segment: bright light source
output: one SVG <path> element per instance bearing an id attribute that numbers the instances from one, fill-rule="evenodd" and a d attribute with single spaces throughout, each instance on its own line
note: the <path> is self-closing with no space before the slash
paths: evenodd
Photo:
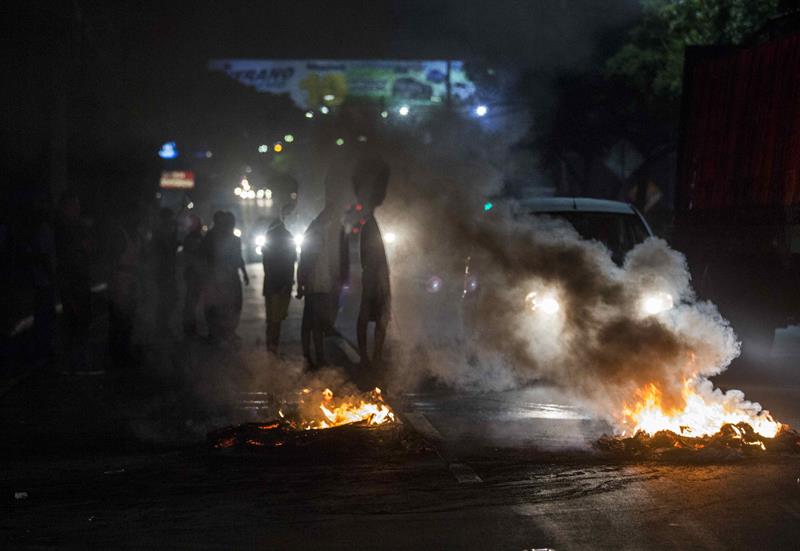
<path id="1" fill-rule="evenodd" d="M 237 186 L 234 190 L 234 195 L 239 196 L 241 196 L 243 191 L 242 188 L 238 187 Z"/>
<path id="2" fill-rule="evenodd" d="M 163 159 L 173 159 L 178 157 L 178 152 L 175 141 L 171 141 L 163 144 L 158 152 L 158 156 Z"/>
<path id="3" fill-rule="evenodd" d="M 397 239 L 397 235 L 395 233 L 391 232 L 387 232 L 384 236 L 384 241 L 388 244 L 394 243 Z"/>
<path id="4" fill-rule="evenodd" d="M 405 116 L 404 117 L 408 115 L 410 111 L 410 108 L 406 105 L 404 105 L 399 108 L 398 112 L 401 116 Z"/>
<path id="5" fill-rule="evenodd" d="M 367 142 L 367 137 L 363 135 L 359 135 L 357 138 L 357 141 L 363 143 Z"/>
<path id="6" fill-rule="evenodd" d="M 258 147 L 258 152 L 264 154 L 262 153 L 266 153 L 270 150 L 269 149 L 268 145 L 264 144 L 263 144 Z"/>
<path id="7" fill-rule="evenodd" d="M 482 117 L 486 115 L 488 111 L 488 109 L 486 105 L 478 105 L 475 109 L 475 113 L 478 117 Z"/>
<path id="8" fill-rule="evenodd" d="M 243 177 L 240 183 L 240 184 L 243 190 L 247 191 L 250 190 L 250 185 L 248 179 L 245 177 L 244 179 Z"/>
<path id="9" fill-rule="evenodd" d="M 325 107 L 324 105 L 320 107 L 320 112 L 323 114 L 327 114 L 331 111 L 330 110 L 326 105 Z"/>
<path id="10" fill-rule="evenodd" d="M 431 293 L 436 293 L 440 291 L 443 283 L 442 279 L 437 276 L 432 276 L 427 282 L 426 287 L 427 291 Z"/>
<path id="11" fill-rule="evenodd" d="M 256 197 L 259 199 L 263 199 L 264 197 L 264 191 L 263 189 L 259 189 L 256 193 Z"/>
<path id="12" fill-rule="evenodd" d="M 313 118 L 314 116 L 314 115 L 313 111 L 308 111 L 305 113 L 305 117 L 309 119 Z"/>
<path id="13" fill-rule="evenodd" d="M 258 255 L 262 255 L 263 253 L 262 248 L 261 246 L 257 246 L 255 249 L 256 254 Z"/>
<path id="14" fill-rule="evenodd" d="M 256 196 L 256 194 L 254 190 L 251 189 L 246 192 L 248 200 L 249 199 L 254 199 Z"/>
<path id="15" fill-rule="evenodd" d="M 484 205 L 483 207 L 485 212 L 486 212 L 490 211 L 493 207 L 494 206 L 492 202 L 488 202 L 488 200 Z"/>
<path id="16" fill-rule="evenodd" d="M 279 142 L 280 143 L 276 143 L 273 147 L 274 152 L 279 153 L 283 150 L 283 145 Z"/>
<path id="17" fill-rule="evenodd" d="M 241 237 L 242 233 L 240 229 L 238 228 L 234 228 L 233 233 L 236 237 Z"/>
<path id="18" fill-rule="evenodd" d="M 381 117 L 385 119 L 386 118 L 388 118 L 389 114 L 388 112 L 384 110 L 380 114 Z"/>
<path id="19" fill-rule="evenodd" d="M 644 315 L 654 315 L 671 309 L 674 305 L 672 296 L 668 293 L 662 292 L 656 292 L 645 295 L 641 302 L 641 310 Z"/>
<path id="20" fill-rule="evenodd" d="M 254 241 L 255 245 L 259 247 L 263 247 L 266 243 L 266 236 L 264 235 L 259 235 L 255 237 Z"/>
<path id="21" fill-rule="evenodd" d="M 193 202 L 189 202 L 187 206 L 187 209 L 192 209 L 194 208 L 194 204 Z"/>
<path id="22" fill-rule="evenodd" d="M 291 134 L 286 134 L 284 137 L 284 141 L 287 143 L 292 143 L 294 140 L 294 136 Z"/>
<path id="23" fill-rule="evenodd" d="M 264 192 L 264 198 L 267 199 L 272 199 L 273 193 L 271 189 L 265 189 Z"/>
<path id="24" fill-rule="evenodd" d="M 559 303 L 553 296 L 547 296 L 542 298 L 540 306 L 543 312 L 547 314 L 554 314 L 559 311 L 560 307 Z"/>
<path id="25" fill-rule="evenodd" d="M 326 94 L 323 96 L 323 100 L 327 102 L 331 102 L 335 100 L 335 95 L 331 94 Z"/>
<path id="26" fill-rule="evenodd" d="M 297 247 L 301 247 L 303 243 L 304 239 L 304 234 L 298 234 L 294 236 L 294 242 Z"/>
<path id="27" fill-rule="evenodd" d="M 337 146 L 341 146 L 344 145 L 344 140 L 341 138 L 337 138 L 336 142 L 335 142 Z"/>
<path id="28" fill-rule="evenodd" d="M 541 311 L 546 314 L 551 315 L 557 313 L 560 309 L 560 305 L 554 296 L 550 295 L 539 296 L 539 295 L 536 291 L 528 293 L 528 294 L 525 298 L 525 302 L 528 308 L 532 311 Z"/>

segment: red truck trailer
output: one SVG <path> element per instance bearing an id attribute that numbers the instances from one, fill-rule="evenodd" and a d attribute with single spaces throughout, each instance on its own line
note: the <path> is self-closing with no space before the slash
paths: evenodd
<path id="1" fill-rule="evenodd" d="M 744 341 L 744 352 L 762 353 L 770 345 L 774 329 L 792 322 L 800 311 L 800 281 L 798 271 L 800 252 L 800 33 L 792 33 L 742 47 L 690 47 L 686 51 L 681 117 L 674 243 L 687 254 L 698 294 L 717 303 Z"/>

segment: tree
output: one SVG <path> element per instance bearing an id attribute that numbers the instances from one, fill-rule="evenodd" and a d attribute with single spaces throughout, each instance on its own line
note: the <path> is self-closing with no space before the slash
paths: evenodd
<path id="1" fill-rule="evenodd" d="M 691 45 L 731 45 L 740 44 L 749 36 L 758 30 L 770 19 L 786 11 L 790 2 L 774 0 L 642 0 L 642 20 L 630 33 L 630 40 L 606 62 L 606 70 L 609 75 L 624 78 L 653 102 L 675 103 L 681 92 L 684 49 Z"/>

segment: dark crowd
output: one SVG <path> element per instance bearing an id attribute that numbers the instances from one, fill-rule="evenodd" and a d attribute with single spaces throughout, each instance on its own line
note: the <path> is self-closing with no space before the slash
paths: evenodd
<path id="1" fill-rule="evenodd" d="M 107 365 L 122 369 L 139 365 L 143 356 L 139 335 L 146 333 L 151 341 L 176 339 L 199 340 L 220 347 L 236 347 L 241 340 L 237 333 L 243 306 L 243 285 L 251 284 L 234 213 L 218 209 L 207 224 L 187 206 L 178 209 L 132 204 L 114 215 L 111 226 L 102 232 L 82 216 L 80 196 L 73 191 L 65 191 L 52 209 L 45 202 L 37 206 L 16 240 L 15 248 L 33 288 L 32 351 L 37 366 L 59 368 L 66 374 L 101 373 Z M 351 247 L 358 252 L 361 274 L 361 295 L 356 334 L 362 367 L 381 366 L 387 327 L 392 312 L 388 259 L 375 212 L 384 200 L 390 173 L 388 165 L 379 158 L 366 158 L 356 163 L 351 180 L 355 202 L 343 209 L 340 201 L 329 201 L 302 235 L 302 249 L 284 222 L 296 207 L 296 201 L 277 206 L 269 224 L 261 251 L 266 349 L 277 358 L 283 342 L 293 338 L 281 332 L 282 322 L 287 319 L 293 296 L 303 302 L 299 340 L 308 368 L 315 369 L 327 365 L 324 341 L 327 336 L 340 335 L 335 327 L 343 293 L 350 285 Z M 99 363 L 89 352 L 92 324 L 105 307 L 108 315 L 107 358 Z M 368 327 L 374 323 L 373 349 L 368 348 Z"/>

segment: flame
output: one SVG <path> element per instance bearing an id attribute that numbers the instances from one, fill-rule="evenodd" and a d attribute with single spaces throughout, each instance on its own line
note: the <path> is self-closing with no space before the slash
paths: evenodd
<path id="1" fill-rule="evenodd" d="M 380 425 L 394 422 L 396 418 L 394 413 L 388 405 L 384 403 L 381 391 L 377 386 L 372 392 L 362 396 L 347 396 L 343 398 L 335 398 L 332 389 L 326 388 L 319 393 L 319 404 L 314 411 L 322 413 L 314 418 L 304 418 L 298 421 L 289 421 L 290 425 L 300 430 L 321 430 L 354 423 L 365 423 L 369 425 Z M 314 393 L 309 389 L 303 389 L 302 394 L 309 398 L 315 399 Z M 285 419 L 283 412 L 279 410 L 279 415 Z"/>
<path id="2" fill-rule="evenodd" d="M 631 405 L 626 405 L 622 410 L 622 424 L 634 434 L 640 431 L 652 435 L 661 430 L 667 430 L 679 434 L 695 437 L 712 435 L 718 432 L 724 424 L 748 423 L 758 435 L 768 438 L 774 438 L 782 427 L 781 423 L 775 421 L 768 411 L 753 411 L 742 408 L 740 403 L 708 398 L 697 392 L 692 380 L 685 380 L 682 392 L 684 403 L 681 408 L 666 408 L 662 402 L 662 391 L 654 384 L 648 384 L 636 392 L 637 400 Z M 753 444 L 764 449 L 763 442 L 754 442 Z"/>

